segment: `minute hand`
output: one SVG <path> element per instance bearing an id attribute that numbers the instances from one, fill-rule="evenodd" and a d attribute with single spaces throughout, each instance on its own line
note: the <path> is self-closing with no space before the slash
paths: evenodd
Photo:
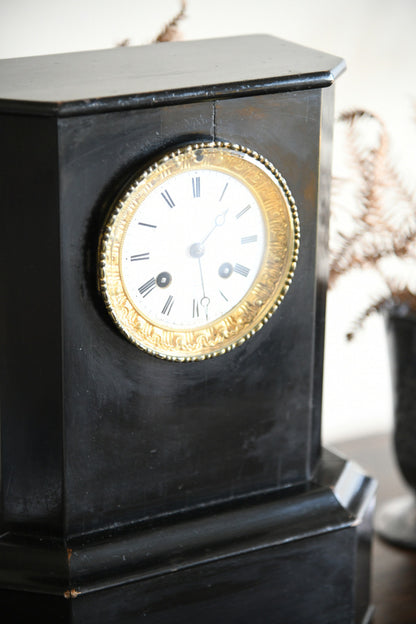
<path id="1" fill-rule="evenodd" d="M 202 290 L 203 296 L 201 300 L 201 305 L 204 307 L 206 320 L 208 321 L 208 306 L 210 302 L 210 299 L 206 296 L 203 275 L 202 266 L 200 257 L 198 257 L 199 270 Z"/>

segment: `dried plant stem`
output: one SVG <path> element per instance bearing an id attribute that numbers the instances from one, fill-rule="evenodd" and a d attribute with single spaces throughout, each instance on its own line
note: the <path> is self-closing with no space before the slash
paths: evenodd
<path id="1" fill-rule="evenodd" d="M 330 269 L 329 284 L 332 288 L 341 276 L 355 269 L 375 269 L 381 277 L 382 291 L 358 317 L 348 335 L 350 340 L 369 316 L 389 306 L 404 305 L 416 312 L 416 199 L 406 188 L 391 161 L 389 137 L 384 124 L 379 118 L 365 111 L 358 110 L 342 115 L 338 122 L 344 133 L 344 173 L 334 178 L 332 204 L 332 217 L 334 226 L 330 239 Z"/>
<path id="2" fill-rule="evenodd" d="M 182 38 L 180 32 L 178 28 L 179 23 L 186 17 L 186 12 L 187 4 L 186 0 L 181 0 L 180 7 L 181 7 L 177 14 L 164 26 L 162 30 L 158 35 L 152 42 L 153 43 L 165 42 L 178 40 Z M 126 47 L 130 46 L 131 42 L 130 38 L 126 38 L 117 44 L 117 47 Z"/>
<path id="3" fill-rule="evenodd" d="M 375 198 L 374 188 L 381 162 L 385 156 L 387 149 L 387 136 L 382 122 L 365 111 L 360 110 L 343 114 L 338 121 L 347 125 L 348 129 L 348 147 L 350 151 L 350 159 L 355 165 L 356 175 L 363 179 L 363 189 L 361 198 L 362 212 L 360 216 L 360 221 L 355 234 L 349 237 L 345 236 L 340 231 L 339 236 L 345 240 L 344 244 L 332 259 L 329 280 L 330 287 L 332 287 L 340 276 L 356 267 L 361 266 L 365 263 L 373 263 L 377 254 L 371 253 L 366 255 L 360 244 L 363 235 L 371 225 L 372 210 Z M 357 146 L 357 139 L 355 126 L 356 122 L 364 117 L 375 119 L 380 123 L 380 140 L 378 148 L 372 149 L 369 155 L 363 156 Z"/>
<path id="4" fill-rule="evenodd" d="M 186 0 L 181 0 L 181 8 L 178 12 L 163 29 L 159 34 L 154 41 L 155 43 L 160 42 L 174 41 L 180 38 L 179 33 L 178 26 L 181 21 L 185 18 L 186 12 Z"/>

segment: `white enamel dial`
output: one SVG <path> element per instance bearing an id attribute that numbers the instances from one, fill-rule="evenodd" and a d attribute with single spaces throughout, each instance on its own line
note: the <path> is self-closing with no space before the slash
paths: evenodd
<path id="1" fill-rule="evenodd" d="M 101 234 L 99 249 L 99 287 L 108 310 L 120 331 L 136 346 L 156 356 L 179 361 L 199 360 L 226 353 L 257 332 L 279 306 L 290 284 L 297 260 L 299 243 L 299 223 L 295 203 L 285 181 L 275 167 L 259 154 L 241 146 L 217 142 L 188 145 L 162 158 L 135 177 L 114 204 Z"/>
<path id="2" fill-rule="evenodd" d="M 251 286 L 262 264 L 265 246 L 265 226 L 263 216 L 255 197 L 240 180 L 226 173 L 208 169 L 199 169 L 179 173 L 155 188 L 136 211 L 127 228 L 121 249 L 121 272 L 127 295 L 135 308 L 150 320 L 167 327 L 190 328 L 201 327 L 221 317 L 239 303 Z"/>

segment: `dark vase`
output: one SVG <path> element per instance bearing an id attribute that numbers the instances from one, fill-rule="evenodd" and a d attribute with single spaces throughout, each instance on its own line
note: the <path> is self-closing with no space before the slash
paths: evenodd
<path id="1" fill-rule="evenodd" d="M 396 459 L 403 478 L 409 486 L 410 490 L 408 495 L 391 501 L 382 506 L 376 518 L 376 529 L 380 536 L 395 544 L 409 548 L 416 548 L 416 315 L 399 308 L 388 314 L 386 321 L 390 355 L 394 403 L 394 447 Z"/>

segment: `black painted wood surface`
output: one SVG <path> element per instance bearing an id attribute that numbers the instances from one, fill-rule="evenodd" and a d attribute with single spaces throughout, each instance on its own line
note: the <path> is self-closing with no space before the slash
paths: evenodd
<path id="1" fill-rule="evenodd" d="M 179 624 L 184 621 L 250 624 L 366 624 L 371 611 L 368 602 L 368 588 L 371 532 L 369 522 L 374 500 L 374 483 L 355 466 L 325 450 L 317 472 L 309 486 L 293 488 L 279 495 L 258 497 L 242 503 L 150 524 L 130 531 L 115 532 L 99 539 L 72 540 L 61 552 L 54 541 L 24 538 L 17 541 L 5 535 L 0 541 L 0 553 L 3 563 L 0 573 L 0 602 L 7 624 L 19 623 L 35 611 L 47 617 L 46 622 L 125 624 L 140 622 Z M 28 590 L 23 597 L 20 590 L 22 569 L 31 569 L 28 565 L 20 566 L 16 556 L 20 551 L 23 563 L 40 561 L 44 564 L 25 579 Z M 48 559 L 53 565 L 54 575 L 48 574 Z"/>
<path id="2" fill-rule="evenodd" d="M 37 469 L 45 471 L 45 455 L 34 445 L 42 419 L 46 420 L 41 442 L 50 454 L 60 452 L 54 438 L 62 433 L 62 476 L 65 493 L 65 532 L 76 534 L 208 502 L 280 487 L 307 480 L 319 456 L 319 448 L 310 446 L 314 375 L 321 376 L 322 362 L 314 360 L 315 305 L 316 225 L 320 92 L 257 98 L 255 107 L 261 121 L 247 133 L 244 106 L 254 107 L 252 100 L 220 103 L 216 112 L 216 132 L 211 132 L 212 104 L 194 104 L 190 110 L 171 108 L 66 119 L 58 123 L 59 153 L 50 156 L 59 161 L 59 226 L 62 233 L 60 249 L 47 265 L 60 271 L 61 282 L 49 283 L 37 247 L 49 249 L 51 220 L 42 194 L 31 189 L 30 205 L 34 223 L 23 221 L 18 211 L 22 201 L 11 191 L 11 206 L 18 223 L 2 246 L 7 270 L 3 283 L 11 292 L 30 258 L 34 273 L 30 287 L 34 293 L 19 288 L 15 300 L 16 312 L 30 317 L 29 324 L 22 318 L 21 348 L 18 352 L 13 331 L 6 330 L 9 345 L 3 354 L 10 381 L 4 388 L 4 477 L 6 484 L 5 519 L 9 526 L 23 522 L 44 523 L 37 505 L 51 497 L 50 480 L 57 478 L 56 464 L 38 478 L 46 494 L 28 499 L 27 480 L 35 479 Z M 202 135 L 239 141 L 246 135 L 247 143 L 280 165 L 298 201 L 303 243 L 293 284 L 278 312 L 256 336 L 235 351 L 210 361 L 184 364 L 162 361 L 139 351 L 122 337 L 110 319 L 96 290 L 96 253 L 98 237 L 114 187 L 134 168 L 141 168 L 153 155 Z M 24 253 L 14 243 L 27 223 L 29 241 Z M 36 351 L 29 348 L 34 328 L 41 343 Z M 44 343 L 53 345 L 54 358 L 41 347 Z M 60 379 L 51 390 L 49 381 L 60 371 Z M 8 117 L 7 126 L 12 143 L 15 131 Z M 27 462 L 32 453 L 41 468 Z M 42 298 L 37 287 L 39 280 L 46 291 Z M 47 517 L 57 509 L 48 502 Z M 57 341 L 49 332 L 57 324 Z M 28 438 L 21 438 L 22 422 Z M 16 455 L 16 445 L 22 447 L 22 455 Z M 44 170 L 37 170 L 38 185 Z M 25 408 L 19 406 L 22 400 L 29 402 Z"/>
<path id="3" fill-rule="evenodd" d="M 0 173 L 4 220 L 0 244 L 0 276 L 3 293 L 0 308 L 0 338 L 3 536 L 0 542 L 0 603 L 16 622 L 35 608 L 52 621 L 131 623 L 139 616 L 156 623 L 184 621 L 269 622 L 280 609 L 283 622 L 362 622 L 369 603 L 364 581 L 368 570 L 368 551 L 360 546 L 367 515 L 337 497 L 331 460 L 315 479 L 321 455 L 320 418 L 327 262 L 326 257 L 334 80 L 344 67 L 341 60 L 264 36 L 0 62 Z M 99 234 L 112 201 L 128 178 L 164 153 L 186 143 L 211 139 L 243 144 L 263 154 L 281 170 L 297 202 L 301 227 L 301 250 L 293 282 L 282 305 L 266 326 L 244 345 L 211 361 L 184 363 L 167 362 L 143 353 L 122 337 L 110 319 L 97 288 L 97 251 Z M 368 510 L 373 495 L 357 474 L 351 487 Z M 296 600 L 300 577 L 304 581 L 302 599 Z M 317 567 L 325 581 L 311 571 Z"/>
<path id="4" fill-rule="evenodd" d="M 162 514 L 285 487 L 308 480 L 319 458 L 320 403 L 323 339 L 324 311 L 326 249 L 328 186 L 318 182 L 328 178 L 330 167 L 330 131 L 332 119 L 332 89 L 311 89 L 245 97 L 245 85 L 241 85 L 232 98 L 97 114 L 94 104 L 80 116 L 56 118 L 5 113 L 0 120 L 4 149 L 1 156 L 7 227 L 3 230 L 1 273 L 4 294 L 2 367 L 4 372 L 2 394 L 4 523 L 9 529 L 71 535 L 111 528 Z M 96 286 L 98 237 L 110 203 L 128 177 L 171 148 L 201 139 L 226 140 L 248 145 L 274 162 L 286 179 L 297 201 L 301 227 L 301 250 L 293 283 L 280 309 L 257 335 L 233 352 L 206 362 L 180 363 L 161 361 L 140 351 L 122 337 L 107 314 Z M 101 64 L 106 65 L 110 53 L 103 54 Z M 119 51 L 114 51 L 115 64 L 119 59 Z"/>

